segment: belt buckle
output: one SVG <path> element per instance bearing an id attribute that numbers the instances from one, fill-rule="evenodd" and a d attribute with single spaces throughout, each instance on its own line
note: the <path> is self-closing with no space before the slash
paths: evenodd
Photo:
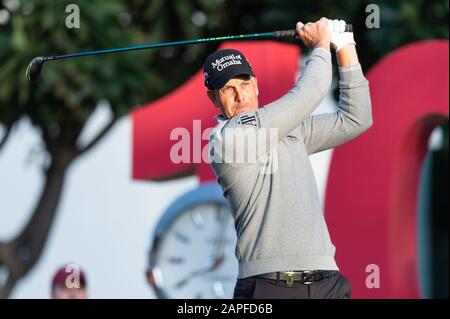
<path id="1" fill-rule="evenodd" d="M 314 272 L 312 271 L 304 271 L 300 273 L 300 280 L 302 284 L 308 285 L 314 283 L 314 281 L 305 281 L 305 274 L 308 275 L 308 274 Z"/>
<path id="2" fill-rule="evenodd" d="M 292 287 L 294 284 L 294 272 L 292 271 L 286 271 L 285 274 L 285 281 L 286 287 Z"/>

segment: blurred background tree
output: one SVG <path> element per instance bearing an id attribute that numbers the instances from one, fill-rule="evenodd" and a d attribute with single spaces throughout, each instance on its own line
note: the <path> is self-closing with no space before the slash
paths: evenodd
<path id="1" fill-rule="evenodd" d="M 40 197 L 28 222 L 16 237 L 7 242 L 0 242 L 0 270 L 5 280 L 0 286 L 0 297 L 7 297 L 19 278 L 23 277 L 36 262 L 41 254 L 56 212 L 63 187 L 67 169 L 73 161 L 92 147 L 105 135 L 119 117 L 127 113 L 131 106 L 139 105 L 142 100 L 152 71 L 146 72 L 143 55 L 108 55 L 92 59 L 73 59 L 46 67 L 45 74 L 39 81 L 30 86 L 26 81 L 24 76 L 28 61 L 35 56 L 58 54 L 130 45 L 134 42 L 134 29 L 120 24 L 117 17 L 125 10 L 121 1 L 83 1 L 80 18 L 80 29 L 66 29 L 66 6 L 74 1 L 21 1 L 18 7 L 11 9 L 10 22 L 2 27 L 0 35 L 0 122 L 7 128 L 1 146 L 4 144 L 13 125 L 22 116 L 27 116 L 40 131 L 49 160 L 43 167 L 45 181 Z M 86 144 L 80 144 L 79 137 L 88 118 L 100 100 L 107 100 L 113 115 L 111 120 L 96 137 Z"/>
<path id="2" fill-rule="evenodd" d="M 342 19 L 353 24 L 360 59 L 365 71 L 389 52 L 406 43 L 431 38 L 448 38 L 448 21 L 449 5 L 447 0 L 356 1 L 352 0 L 333 1 L 247 0 L 115 0 L 111 1 L 19 0 L 3 0 L 0 4 L 0 127 L 4 128 L 0 140 L 0 153 L 16 122 L 25 115 L 40 131 L 49 160 L 43 168 L 45 183 L 39 200 L 26 226 L 10 241 L 0 242 L 0 272 L 6 280 L 0 283 L 0 297 L 8 297 L 15 285 L 35 264 L 42 252 L 57 209 L 67 168 L 100 140 L 120 117 L 141 104 L 150 102 L 177 88 L 200 69 L 206 56 L 221 44 L 212 43 L 76 59 L 46 65 L 45 75 L 31 86 L 25 80 L 26 66 L 34 56 L 53 55 L 150 43 L 287 29 L 293 29 L 297 21 L 314 21 L 323 16 Z M 108 101 L 113 116 L 111 120 L 91 142 L 81 145 L 79 138 L 85 124 L 97 105 L 102 100 Z M 66 5 L 74 3 L 80 7 L 80 29 L 69 29 L 65 27 Z M 369 14 L 366 9 L 369 4 L 376 4 L 380 10 L 380 28 L 366 29 L 366 19 Z M 301 46 L 296 40 L 288 40 Z"/>

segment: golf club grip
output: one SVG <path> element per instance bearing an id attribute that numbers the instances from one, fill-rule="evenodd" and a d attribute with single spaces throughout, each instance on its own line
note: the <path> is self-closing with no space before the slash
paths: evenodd
<path id="1" fill-rule="evenodd" d="M 285 37 L 296 37 L 297 35 L 296 30 L 283 30 L 281 31 L 274 31 L 273 34 L 274 37 L 284 38 Z M 352 24 L 346 24 L 344 33 L 345 32 L 353 32 Z"/>

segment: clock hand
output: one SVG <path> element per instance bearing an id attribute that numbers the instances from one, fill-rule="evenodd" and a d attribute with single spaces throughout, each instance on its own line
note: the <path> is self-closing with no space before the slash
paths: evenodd
<path id="1" fill-rule="evenodd" d="M 208 260 L 204 262 L 199 266 L 192 271 L 190 273 L 175 284 L 175 287 L 180 288 L 181 288 L 185 285 L 192 279 L 209 271 L 213 266 L 213 261 L 209 260 Z"/>
<path id="2" fill-rule="evenodd" d="M 219 226 L 219 230 L 218 234 L 215 239 L 215 243 L 213 251 L 212 260 L 212 265 L 209 271 L 213 271 L 219 267 L 222 263 L 224 259 L 224 252 L 226 229 L 226 222 L 227 212 L 221 212 L 221 217 Z"/>
<path id="3" fill-rule="evenodd" d="M 223 253 L 222 255 L 220 255 L 216 257 L 215 258 L 213 262 L 213 264 L 210 270 L 208 271 L 213 271 L 217 269 L 222 263 L 224 259 Z"/>
<path id="4" fill-rule="evenodd" d="M 226 222 L 227 212 L 222 212 L 218 212 L 221 214 L 220 219 L 219 230 L 214 240 L 214 244 L 211 258 L 203 263 L 198 267 L 192 271 L 190 273 L 175 284 L 175 287 L 180 288 L 186 285 L 193 278 L 215 270 L 221 265 L 224 259 L 224 252 L 226 229 Z"/>

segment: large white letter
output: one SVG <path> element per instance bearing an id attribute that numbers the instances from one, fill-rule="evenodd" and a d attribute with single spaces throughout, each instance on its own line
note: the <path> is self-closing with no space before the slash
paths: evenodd
<path id="1" fill-rule="evenodd" d="M 371 29 L 372 28 L 380 28 L 380 8 L 375 4 L 368 4 L 365 10 L 366 13 L 372 12 L 366 17 L 366 19 L 365 23 L 367 28 Z M 372 21 L 369 20 L 371 19 Z"/>
<path id="2" fill-rule="evenodd" d="M 80 28 L 80 13 L 79 6 L 75 4 L 71 4 L 66 6 L 66 10 L 65 11 L 70 14 L 66 17 L 65 24 L 66 22 L 66 27 L 70 29 L 75 28 Z"/>
<path id="3" fill-rule="evenodd" d="M 367 276 L 365 281 L 366 287 L 370 289 L 375 288 L 380 288 L 380 271 L 378 265 L 374 264 L 369 264 L 371 265 L 367 265 L 365 272 L 371 274 Z"/>
<path id="4" fill-rule="evenodd" d="M 175 164 L 184 163 L 190 163 L 190 135 L 188 130 L 184 128 L 176 128 L 171 131 L 170 140 L 178 140 L 178 137 L 182 137 L 179 141 L 171 147 L 170 153 L 170 157 L 171 161 Z M 181 149 L 181 154 L 179 153 Z"/>
<path id="5" fill-rule="evenodd" d="M 67 288 L 80 288 L 80 269 L 78 265 L 74 264 L 70 264 L 66 266 L 65 271 L 67 273 L 72 273 L 66 277 L 66 279 L 65 283 Z"/>

